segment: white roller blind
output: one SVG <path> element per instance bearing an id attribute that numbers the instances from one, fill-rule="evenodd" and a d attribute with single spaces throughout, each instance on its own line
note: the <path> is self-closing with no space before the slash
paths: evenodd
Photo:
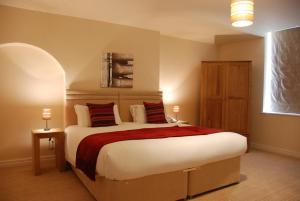
<path id="1" fill-rule="evenodd" d="M 264 102 L 263 111 L 269 113 L 274 113 L 293 114 L 300 115 L 300 27 L 295 28 L 276 32 L 268 33 L 265 39 L 266 40 L 265 49 L 265 70 L 264 93 Z"/>

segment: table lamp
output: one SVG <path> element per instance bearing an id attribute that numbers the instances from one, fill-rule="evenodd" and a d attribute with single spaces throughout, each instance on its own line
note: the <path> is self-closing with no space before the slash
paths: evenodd
<path id="1" fill-rule="evenodd" d="M 46 127 L 44 129 L 45 131 L 49 131 L 51 129 L 49 128 L 48 127 L 48 120 L 52 119 L 51 118 L 51 109 L 47 108 L 44 108 L 42 114 L 42 119 L 46 121 Z"/>

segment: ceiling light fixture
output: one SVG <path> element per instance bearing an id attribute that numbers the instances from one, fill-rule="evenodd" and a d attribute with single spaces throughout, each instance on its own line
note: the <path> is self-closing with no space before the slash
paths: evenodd
<path id="1" fill-rule="evenodd" d="M 232 26 L 237 27 L 244 27 L 249 26 L 253 24 L 254 16 L 254 4 L 253 0 L 231 0 L 231 20 Z"/>

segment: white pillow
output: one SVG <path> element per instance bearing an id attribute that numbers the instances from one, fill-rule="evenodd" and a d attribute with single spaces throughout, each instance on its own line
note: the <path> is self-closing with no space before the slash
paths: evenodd
<path id="1" fill-rule="evenodd" d="M 118 125 L 122 123 L 122 122 L 119 112 L 118 107 L 119 106 L 115 104 L 113 108 L 114 115 L 115 119 L 115 123 Z"/>
<path id="2" fill-rule="evenodd" d="M 77 105 L 74 105 L 76 116 L 77 114 L 77 123 L 79 126 L 86 127 L 91 127 L 91 123 L 89 111 L 88 106 L 84 105 L 80 105 L 76 104 Z M 114 115 L 115 119 L 115 123 L 117 124 L 121 124 L 122 122 L 119 113 L 118 108 L 119 107 L 115 104 L 113 108 Z"/>
<path id="3" fill-rule="evenodd" d="M 130 112 L 132 116 L 133 120 L 133 122 L 138 123 L 147 123 L 147 120 L 146 113 L 144 105 L 131 105 L 130 108 Z"/>
<path id="4" fill-rule="evenodd" d="M 76 116 L 77 114 L 77 124 L 80 126 L 86 127 L 90 127 L 91 125 L 90 117 L 89 112 L 88 106 L 83 105 L 79 105 L 78 104 L 74 105 Z"/>

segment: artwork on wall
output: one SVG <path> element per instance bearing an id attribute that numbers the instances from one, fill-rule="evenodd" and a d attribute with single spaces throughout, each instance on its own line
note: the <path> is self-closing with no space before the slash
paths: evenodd
<path id="1" fill-rule="evenodd" d="M 101 74 L 101 87 L 108 88 L 106 87 L 119 88 L 132 88 L 133 86 L 133 64 L 134 60 L 133 55 L 128 54 L 124 54 L 109 52 L 103 54 L 103 62 Z"/>

